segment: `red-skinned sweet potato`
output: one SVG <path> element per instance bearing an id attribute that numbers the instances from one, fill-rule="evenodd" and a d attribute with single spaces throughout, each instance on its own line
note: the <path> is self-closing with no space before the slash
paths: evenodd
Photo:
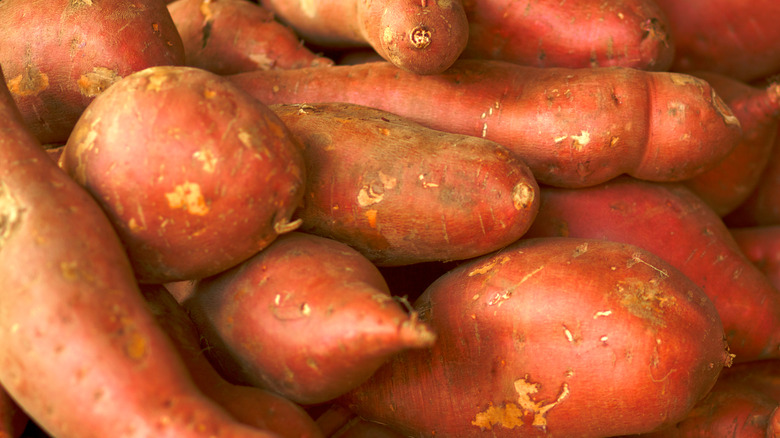
<path id="1" fill-rule="evenodd" d="M 333 65 L 333 61 L 328 58 L 316 55 L 303 44 L 293 30 L 277 21 L 270 10 L 248 0 L 178 0 L 169 4 L 168 9 L 182 39 L 187 65 L 208 70 L 218 74 L 231 74 L 259 69 L 283 69 Z"/>
<path id="2" fill-rule="evenodd" d="M 315 1 L 261 0 L 260 4 L 273 11 L 279 20 L 289 25 L 308 42 L 327 47 L 371 46 L 383 58 L 397 67 L 414 74 L 435 74 L 444 71 L 460 56 L 468 41 L 468 22 L 461 0 L 412 0 L 390 1 L 350 0 L 321 0 Z"/>
<path id="3" fill-rule="evenodd" d="M 110 223 L 93 198 L 54 164 L 31 132 L 27 130 L 7 88 L 0 87 L 0 202 L 0 343 L 0 383 L 23 410 L 48 433 L 56 438 L 155 437 L 215 437 L 270 438 L 275 435 L 240 425 L 196 388 L 172 344 L 149 311 L 138 289 L 129 261 Z"/>
<path id="4" fill-rule="evenodd" d="M 682 184 L 664 184 L 641 181 L 627 177 L 622 177 L 598 186 L 580 189 L 564 189 L 545 187 L 541 188 L 541 206 L 536 219 L 524 237 L 564 236 L 612 240 L 637 245 L 657 255 L 680 270 L 697 284 L 714 303 L 724 325 L 729 345 L 738 362 L 780 357 L 780 291 L 746 258 L 720 218 L 711 208 Z"/>
<path id="5" fill-rule="evenodd" d="M 286 103 L 349 102 L 385 110 L 434 129 L 490 139 L 510 149 L 528 165 L 539 183 L 569 187 L 594 185 L 624 173 L 643 179 L 664 181 L 688 179 L 714 166 L 736 147 L 741 137 L 739 121 L 706 81 L 691 76 L 664 72 L 648 72 L 620 67 L 574 69 L 529 67 L 500 61 L 478 60 L 459 60 L 443 74 L 422 76 L 400 71 L 390 64 L 380 62 L 320 68 L 249 72 L 229 76 L 230 80 L 266 104 Z"/>
<path id="6" fill-rule="evenodd" d="M 425 347 L 434 343 L 435 335 L 416 319 L 416 314 L 409 314 L 390 294 L 383 278 L 375 266 L 357 251 L 338 241 L 300 232 L 292 232 L 282 236 L 250 259 L 227 271 L 196 282 L 194 292 L 183 303 L 205 341 L 210 359 L 225 377 L 234 382 L 267 388 L 301 404 L 315 404 L 329 401 L 362 383 L 390 356 L 405 349 Z"/>
<path id="7" fill-rule="evenodd" d="M 28 127 L 41 143 L 65 142 L 78 118 L 93 98 L 119 79 L 133 72 L 155 65 L 179 65 L 184 63 L 184 51 L 181 39 L 165 5 L 161 0 L 128 0 L 106 1 L 78 0 L 3 0 L 0 4 L 0 64 L 3 68 L 7 83 Z"/>
<path id="8" fill-rule="evenodd" d="M 644 432 L 676 423 L 711 389 L 720 371 L 731 359 L 725 344 L 723 328 L 712 303 L 692 281 L 658 257 L 635 246 L 600 240 L 568 238 L 524 239 L 497 252 L 463 263 L 434 282 L 414 305 L 422 320 L 439 334 L 436 343 L 430 349 L 404 351 L 395 356 L 365 383 L 338 400 L 362 417 L 390 425 L 408 436 L 506 437 L 529 436 L 570 437 L 600 437 Z"/>
<path id="9" fill-rule="evenodd" d="M 484 59 L 496 59 L 539 67 L 563 67 L 574 68 L 620 66 L 656 71 L 668 70 L 674 57 L 675 45 L 666 16 L 653 0 L 580 0 L 576 2 L 562 2 L 558 0 L 463 0 L 469 24 L 469 41 L 461 57 Z"/>
<path id="10" fill-rule="evenodd" d="M 238 264 L 269 244 L 278 235 L 295 228 L 299 222 L 290 222 L 303 194 L 304 164 L 299 148 L 284 125 L 272 111 L 218 75 L 201 69 L 178 66 L 160 66 L 143 70 L 124 78 L 94 100 L 79 119 L 60 159 L 60 166 L 97 199 L 114 225 L 127 250 L 138 280 L 145 283 L 160 283 L 206 277 Z"/>
<path id="11" fill-rule="evenodd" d="M 498 249 L 520 238 L 534 219 L 538 206 L 538 185 L 525 163 L 499 144 L 485 139 L 433 130 L 385 111 L 352 104 L 323 103 L 310 105 L 271 105 L 272 109 L 302 146 L 307 178 L 303 204 L 295 213 L 296 218 L 302 220 L 301 230 L 335 239 L 352 246 L 378 266 L 393 266 L 432 261 L 459 260 L 479 256 Z"/>

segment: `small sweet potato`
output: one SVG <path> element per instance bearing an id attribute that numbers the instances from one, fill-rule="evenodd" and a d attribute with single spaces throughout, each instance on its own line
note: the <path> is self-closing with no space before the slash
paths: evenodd
<path id="1" fill-rule="evenodd" d="M 600 240 L 569 238 L 524 239 L 497 252 L 466 262 L 436 280 L 414 304 L 422 320 L 439 334 L 432 348 L 399 352 L 364 384 L 337 400 L 362 417 L 391 426 L 409 437 L 504 437 L 533 436 L 564 437 L 601 437 L 644 432 L 676 423 L 712 388 L 722 368 L 731 363 L 720 319 L 710 300 L 692 281 L 660 258 L 635 246 Z"/>
<path id="2" fill-rule="evenodd" d="M 266 104 L 289 103 L 348 102 L 385 110 L 434 129 L 485 138 L 506 146 L 528 165 L 539 183 L 568 187 L 581 187 L 598 184 L 625 173 L 640 179 L 664 181 L 689 179 L 715 166 L 736 147 L 741 137 L 739 121 L 708 83 L 692 76 L 665 72 L 648 72 L 630 68 L 536 68 L 500 61 L 463 59 L 458 61 L 444 73 L 424 76 L 401 71 L 388 63 L 378 62 L 320 68 L 248 72 L 229 76 L 230 80 Z"/>
<path id="3" fill-rule="evenodd" d="M 79 119 L 60 159 L 60 166 L 97 199 L 114 225 L 127 250 L 138 280 L 145 283 L 160 283 L 206 277 L 236 265 L 267 245 L 278 235 L 295 228 L 299 222 L 291 223 L 291 217 L 302 197 L 305 177 L 303 160 L 299 148 L 284 125 L 272 111 L 219 75 L 197 68 L 178 66 L 159 66 L 140 71 L 124 78 L 94 100 Z"/>
<path id="4" fill-rule="evenodd" d="M 259 69 L 283 69 L 333 65 L 333 61 L 328 58 L 316 55 L 303 44 L 293 30 L 277 21 L 270 10 L 250 1 L 244 0 L 179 0 L 169 3 L 168 9 L 182 39 L 187 65 L 208 70 L 218 74 L 231 74 Z"/>
<path id="5" fill-rule="evenodd" d="M 180 65 L 184 63 L 184 50 L 182 42 L 165 4 L 161 1 L 116 0 L 112 1 L 72 0 L 3 0 L 0 4 L 0 64 L 3 68 L 7 84 L 28 127 L 41 143 L 65 142 L 78 118 L 94 97 L 121 78 L 133 72 L 156 65 Z"/>
<path id="6" fill-rule="evenodd" d="M 406 349 L 430 346 L 435 341 L 435 334 L 417 320 L 415 312 L 410 315 L 389 293 L 384 279 L 373 264 L 354 249 L 338 241 L 300 232 L 291 232 L 280 237 L 250 259 L 225 272 L 197 281 L 190 297 L 183 303 L 205 341 L 211 362 L 232 382 L 266 388 L 301 404 L 314 404 L 329 401 L 364 382 L 389 356 Z"/>
<path id="7" fill-rule="evenodd" d="M 311 105 L 271 105 L 272 109 L 302 145 L 307 178 L 303 204 L 295 213 L 296 218 L 302 220 L 301 230 L 335 239 L 350 245 L 378 266 L 395 266 L 431 261 L 459 260 L 479 256 L 498 249 L 520 238 L 534 219 L 538 206 L 538 186 L 528 167 L 504 147 L 487 139 L 433 130 L 385 111 L 353 104 L 337 103 L 320 103 Z"/>

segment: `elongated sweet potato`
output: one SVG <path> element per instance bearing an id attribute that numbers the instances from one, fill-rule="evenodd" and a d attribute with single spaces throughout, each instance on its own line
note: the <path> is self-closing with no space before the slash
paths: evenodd
<path id="1" fill-rule="evenodd" d="M 664 184 L 640 181 L 626 176 L 594 187 L 579 189 L 541 188 L 541 209 L 525 237 L 565 236 L 604 239 L 637 245 L 657 255 L 680 270 L 697 284 L 714 303 L 725 328 L 729 345 L 738 362 L 780 357 L 780 291 L 747 259 L 718 215 L 705 203 L 682 184 Z"/>
<path id="2" fill-rule="evenodd" d="M 129 261 L 109 221 L 91 196 L 57 167 L 26 127 L 6 87 L 0 87 L 0 204 L 0 382 L 21 408 L 48 433 L 56 438 L 155 437 L 215 437 L 270 438 L 275 435 L 241 426 L 195 388 L 173 346 L 148 309 L 138 289 Z"/>
<path id="3" fill-rule="evenodd" d="M 159 0 L 121 0 L 109 1 L 75 0 L 3 0 L 0 4 L 0 64 L 3 68 L 7 84 L 29 128 L 42 143 L 65 142 L 79 116 L 94 97 L 121 78 L 131 73 L 151 66 L 164 65 L 179 65 L 184 63 L 184 51 L 182 42 L 165 4 Z"/>
<path id="4" fill-rule="evenodd" d="M 232 269 L 197 282 L 190 298 L 183 302 L 206 342 L 212 363 L 231 381 L 270 389 L 298 403 L 315 404 L 330 400 L 361 384 L 390 356 L 405 349 L 425 347 L 434 343 L 435 335 L 389 295 L 385 281 L 375 266 L 354 249 L 338 241 L 300 232 L 291 232 L 280 237 L 253 257 Z"/>
<path id="5" fill-rule="evenodd" d="M 469 40 L 462 56 L 481 59 L 498 59 L 515 63 L 540 67 L 567 67 L 572 68 L 618 66 L 657 71 L 667 71 L 672 63 L 675 50 L 674 39 L 666 16 L 653 0 L 581 0 L 574 2 L 555 0 L 463 0 L 469 24 Z"/>
<path id="6" fill-rule="evenodd" d="M 315 66 L 329 66 L 334 63 L 331 59 L 316 55 L 303 44 L 293 30 L 277 21 L 270 10 L 248 0 L 178 0 L 169 4 L 168 9 L 182 39 L 187 65 L 208 70 L 218 74 L 231 74 L 259 69 L 282 69 Z"/>
<path id="7" fill-rule="evenodd" d="M 390 1 L 352 0 L 319 0 L 315 2 L 302 0 L 260 0 L 261 4 L 274 12 L 279 20 L 289 25 L 308 42 L 327 47 L 370 46 L 387 61 L 404 70 L 416 74 L 433 74 L 443 72 L 460 56 L 468 41 L 468 22 L 461 0 L 412 0 Z"/>
<path id="8" fill-rule="evenodd" d="M 432 348 L 400 352 L 365 383 L 338 400 L 363 417 L 390 425 L 408 436 L 497 437 L 538 436 L 561 437 L 601 437 L 644 432 L 676 423 L 712 388 L 721 369 L 730 362 L 720 319 L 711 302 L 697 286 L 675 268 L 654 255 L 635 246 L 600 240 L 568 238 L 524 239 L 498 252 L 463 263 L 434 282 L 414 305 L 422 320 L 439 334 Z"/>
<path id="9" fill-rule="evenodd" d="M 267 104 L 286 103 L 349 102 L 385 110 L 434 129 L 490 139 L 515 152 L 530 168 L 539 183 L 569 187 L 594 185 L 624 173 L 643 179 L 663 181 L 688 179 L 713 167 L 738 145 L 741 133 L 738 120 L 708 83 L 692 76 L 663 72 L 646 72 L 629 68 L 597 68 L 575 69 L 527 67 L 500 61 L 478 60 L 459 60 L 443 74 L 422 76 L 399 71 L 388 63 L 378 62 L 347 66 L 251 72 L 228 76 L 230 80 Z"/>
<path id="10" fill-rule="evenodd" d="M 528 167 L 503 146 L 485 139 L 433 130 L 382 110 L 352 104 L 324 103 L 309 105 L 271 105 L 272 109 L 302 145 L 307 177 L 303 206 L 296 211 L 296 217 L 303 221 L 301 230 L 335 239 L 350 245 L 377 265 L 391 266 L 433 261 L 459 260 L 479 256 L 498 249 L 520 238 L 534 219 L 538 206 L 538 186 Z"/>
<path id="11" fill-rule="evenodd" d="M 220 76 L 201 69 L 178 66 L 160 66 L 143 70 L 124 78 L 94 100 L 78 121 L 60 159 L 60 166 L 97 199 L 114 225 L 127 250 L 138 280 L 145 283 L 159 283 L 205 277 L 234 266 L 269 244 L 278 235 L 296 227 L 290 220 L 302 197 L 305 177 L 302 157 L 288 130 L 272 111 Z"/>

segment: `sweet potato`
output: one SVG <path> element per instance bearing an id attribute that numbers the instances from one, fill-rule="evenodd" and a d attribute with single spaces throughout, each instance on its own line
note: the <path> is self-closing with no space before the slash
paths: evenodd
<path id="1" fill-rule="evenodd" d="M 663 72 L 646 72 L 629 68 L 589 68 L 585 69 L 535 68 L 500 61 L 480 60 L 459 60 L 443 74 L 422 76 L 399 71 L 388 63 L 376 62 L 357 65 L 241 73 L 229 76 L 230 80 L 266 104 L 288 103 L 349 102 L 385 110 L 434 129 L 485 138 L 501 144 L 516 153 L 530 168 L 539 183 L 570 187 L 594 185 L 624 173 L 643 179 L 664 181 L 688 179 L 714 166 L 736 147 L 741 135 L 739 121 L 707 82 L 688 75 Z"/>
<path id="2" fill-rule="evenodd" d="M 303 204 L 294 215 L 303 222 L 300 230 L 335 239 L 352 246 L 377 265 L 393 266 L 432 261 L 458 260 L 479 256 L 498 249 L 520 238 L 534 219 L 538 206 L 538 186 L 528 167 L 503 146 L 485 139 L 433 130 L 385 111 L 353 104 L 323 103 L 310 105 L 271 105 L 272 109 L 302 145 L 307 178 Z"/>
<path id="3" fill-rule="evenodd" d="M 0 63 L 3 67 L 7 84 L 27 125 L 41 143 L 65 142 L 79 116 L 93 98 L 119 79 L 133 72 L 155 65 L 179 65 L 184 63 L 184 50 L 181 39 L 165 5 L 161 0 L 126 0 L 104 1 L 82 0 L 3 0 L 0 4 Z"/>
<path id="4" fill-rule="evenodd" d="M 241 426 L 196 388 L 170 341 L 147 308 L 136 283 L 129 261 L 109 221 L 91 196 L 57 167 L 25 125 L 7 88 L 0 87 L 0 204 L 0 368 L 0 383 L 23 410 L 48 433 L 57 438 L 154 437 L 215 437 L 270 438 L 275 435 Z"/>
<path id="5" fill-rule="evenodd" d="M 179 66 L 161 66 L 142 70 L 124 78 L 94 100 L 79 119 L 60 159 L 60 166 L 97 199 L 114 225 L 127 250 L 137 277 L 142 283 L 158 283 L 206 277 L 236 265 L 267 245 L 278 235 L 295 228 L 299 222 L 291 222 L 291 217 L 302 197 L 305 177 L 303 159 L 289 132 L 272 111 L 220 76 L 201 69 Z"/>
<path id="6" fill-rule="evenodd" d="M 780 37 L 780 28 L 776 25 L 780 18 L 780 4 L 775 0 L 758 0 L 747 2 L 740 0 L 654 0 L 667 16 L 671 32 L 674 36 L 676 45 L 675 59 L 670 68 L 676 71 L 708 70 L 748 82 L 780 72 L 780 45 L 776 44 Z"/>
<path id="7" fill-rule="evenodd" d="M 780 83 L 774 81 L 765 87 L 753 86 L 721 74 L 710 72 L 693 72 L 694 75 L 707 81 L 725 101 L 739 121 L 742 129 L 742 140 L 724 160 L 713 168 L 686 181 L 685 184 L 709 205 L 719 216 L 724 216 L 731 212 L 747 200 L 759 183 L 761 175 L 766 167 L 773 149 L 780 119 Z"/>
<path id="8" fill-rule="evenodd" d="M 348 0 L 291 1 L 287 0 L 261 0 L 260 4 L 273 11 L 278 19 L 292 27 L 307 42 L 326 47 L 341 47 L 370 46 L 386 60 L 401 69 L 416 74 L 435 74 L 444 71 L 460 56 L 468 40 L 468 22 L 461 0 L 412 0 L 390 1 Z"/>
<path id="9" fill-rule="evenodd" d="M 497 437 L 538 436 L 563 437 L 600 437 L 643 432 L 676 423 L 712 388 L 721 369 L 730 363 L 721 322 L 711 302 L 693 282 L 660 258 L 635 246 L 594 239 L 550 238 L 521 240 L 504 249 L 459 265 L 435 281 L 414 304 L 421 317 L 439 336 L 430 349 L 410 350 L 397 354 L 364 384 L 337 400 L 362 417 L 390 425 L 408 436 Z"/>
<path id="10" fill-rule="evenodd" d="M 256 428 L 271 431 L 283 438 L 321 438 L 323 433 L 306 411 L 295 403 L 269 391 L 249 386 L 235 385 L 225 380 L 209 362 L 201 348 L 199 333 L 194 323 L 166 288 L 160 285 L 141 285 L 140 289 L 152 313 L 174 343 L 195 383 L 203 393 L 223 407 L 235 418 L 243 423 Z"/>
<path id="11" fill-rule="evenodd" d="M 691 278 L 714 303 L 725 328 L 729 345 L 738 362 L 780 357 L 780 292 L 744 255 L 719 216 L 704 202 L 682 184 L 645 182 L 627 177 L 622 177 L 598 186 L 580 189 L 541 188 L 541 209 L 525 237 L 566 236 L 612 240 L 636 245 L 656 254 Z"/>
<path id="12" fill-rule="evenodd" d="M 406 349 L 430 346 L 436 336 L 391 297 L 383 278 L 374 265 L 354 249 L 338 241 L 300 232 L 291 232 L 280 237 L 253 257 L 228 271 L 197 281 L 192 295 L 183 303 L 207 344 L 207 354 L 223 375 L 231 381 L 269 389 L 301 404 L 314 404 L 328 401 L 363 383 L 389 356 Z"/>
<path id="13" fill-rule="evenodd" d="M 273 12 L 255 3 L 245 0 L 177 0 L 167 6 L 183 42 L 186 62 L 190 66 L 205 69 L 218 74 L 230 74 L 259 69 L 283 69 L 333 65 L 333 60 L 315 54 L 303 44 L 293 30 L 274 19 Z"/>
<path id="14" fill-rule="evenodd" d="M 667 18 L 653 0 L 581 0 L 574 2 L 555 0 L 463 0 L 469 25 L 469 41 L 461 57 L 484 59 L 496 59 L 539 67 L 564 67 L 573 68 L 619 66 L 658 71 L 668 70 L 672 63 L 675 47 Z"/>

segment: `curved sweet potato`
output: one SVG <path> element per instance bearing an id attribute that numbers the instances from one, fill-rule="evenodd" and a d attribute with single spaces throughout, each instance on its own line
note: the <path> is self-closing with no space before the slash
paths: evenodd
<path id="1" fill-rule="evenodd" d="M 119 79 L 133 72 L 156 65 L 180 65 L 184 63 L 184 51 L 182 42 L 165 4 L 161 1 L 136 1 L 126 0 L 104 1 L 80 0 L 3 0 L 0 4 L 0 64 L 5 72 L 6 82 L 28 127 L 41 143 L 65 142 L 78 118 L 93 98 Z"/>
<path id="2" fill-rule="evenodd" d="M 319 68 L 249 72 L 229 76 L 230 80 L 266 104 L 329 102 L 348 102 L 385 110 L 434 129 L 485 138 L 501 144 L 517 154 L 530 168 L 539 183 L 569 187 L 582 187 L 596 184 L 626 173 L 641 179 L 663 181 L 688 179 L 714 166 L 736 147 L 741 137 L 739 121 L 708 83 L 692 76 L 663 72 L 649 72 L 628 68 L 537 68 L 491 60 L 459 60 L 443 74 L 422 76 L 400 71 L 389 64 L 380 62 Z"/>
<path id="3" fill-rule="evenodd" d="M 303 204 L 294 215 L 303 222 L 300 230 L 339 240 L 355 248 L 375 264 L 382 266 L 395 266 L 431 261 L 459 260 L 479 256 L 498 249 L 520 238 L 534 219 L 538 206 L 538 186 L 528 167 L 505 148 L 494 142 L 480 138 L 432 130 L 388 112 L 352 104 L 322 103 L 310 105 L 271 105 L 272 109 L 302 145 L 307 178 Z"/>
<path id="4" fill-rule="evenodd" d="M 290 220 L 302 197 L 305 177 L 303 160 L 298 147 L 283 124 L 270 109 L 246 94 L 219 75 L 200 69 L 178 66 L 160 66 L 143 70 L 124 78 L 94 100 L 78 121 L 60 159 L 60 166 L 97 199 L 114 225 L 127 250 L 138 280 L 145 283 L 161 283 L 209 276 L 238 264 L 269 244 L 276 236 L 298 226 Z"/>
<path id="5" fill-rule="evenodd" d="M 390 425 L 408 436 L 497 437 L 538 436 L 563 437 L 601 437 L 644 432 L 676 423 L 712 388 L 721 369 L 730 362 L 722 325 L 711 302 L 691 280 L 656 256 L 637 247 L 608 241 L 570 238 L 525 239 L 495 253 L 463 263 L 434 282 L 414 305 L 422 320 L 439 334 L 436 343 L 430 349 L 410 350 L 397 354 L 364 384 L 337 400 L 364 418 Z"/>
<path id="6" fill-rule="evenodd" d="M 680 270 L 697 284 L 714 303 L 725 328 L 729 345 L 738 362 L 780 357 L 780 292 L 744 255 L 719 216 L 700 199 L 682 184 L 665 184 L 640 181 L 626 176 L 594 187 L 579 189 L 541 188 L 541 209 L 525 237 L 564 236 L 605 239 L 637 245 L 657 255 Z"/>
<path id="7" fill-rule="evenodd" d="M 168 9 L 182 39 L 187 65 L 208 70 L 218 74 L 231 74 L 259 69 L 283 69 L 333 65 L 333 61 L 328 58 L 316 55 L 303 44 L 293 30 L 274 19 L 273 12 L 253 2 L 245 0 L 179 0 L 169 3 Z"/>
<path id="8" fill-rule="evenodd" d="M 436 336 L 390 296 L 385 281 L 375 266 L 354 249 L 338 241 L 300 232 L 292 232 L 282 236 L 250 259 L 227 271 L 198 281 L 190 298 L 183 302 L 208 346 L 207 351 L 212 363 L 231 381 L 270 389 L 298 403 L 314 404 L 331 400 L 363 382 L 390 356 L 405 349 L 429 346 Z"/>
<path id="9" fill-rule="evenodd" d="M 563 2 L 559 0 L 463 0 L 469 24 L 469 40 L 462 57 L 485 59 L 496 59 L 539 67 L 564 67 L 573 68 L 619 66 L 656 71 L 667 71 L 672 63 L 675 50 L 674 39 L 666 16 L 653 0 L 579 0 L 575 2 Z"/>

